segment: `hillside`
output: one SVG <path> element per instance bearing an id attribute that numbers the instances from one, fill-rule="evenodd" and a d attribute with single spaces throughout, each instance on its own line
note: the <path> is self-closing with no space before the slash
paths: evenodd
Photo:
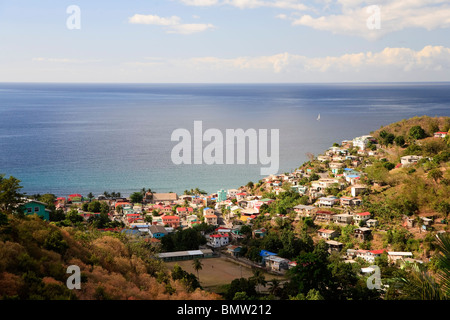
<path id="1" fill-rule="evenodd" d="M 174 281 L 170 271 L 159 262 L 149 257 L 155 251 L 150 245 L 142 241 L 131 240 L 118 234 L 106 233 L 92 230 L 86 231 L 66 227 L 60 228 L 43 221 L 37 217 L 16 217 L 3 215 L 0 231 L 0 297 L 4 299 L 43 299 L 47 300 L 58 299 L 103 300 L 107 299 L 122 300 L 134 299 L 157 300 L 183 299 L 188 300 L 216 299 L 218 297 L 199 289 L 195 290 L 182 280 Z M 79 266 L 81 271 L 81 290 L 69 290 L 66 285 L 66 280 L 70 275 L 65 272 L 70 265 Z"/>

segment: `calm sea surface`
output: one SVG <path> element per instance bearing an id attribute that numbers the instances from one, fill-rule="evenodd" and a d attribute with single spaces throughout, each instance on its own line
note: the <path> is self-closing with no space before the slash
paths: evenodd
<path id="1" fill-rule="evenodd" d="M 212 193 L 222 188 L 234 188 L 262 178 L 260 171 L 261 165 L 174 165 L 171 160 L 171 150 L 178 143 L 170 141 L 174 129 L 184 128 L 193 133 L 194 120 L 203 120 L 203 129 L 216 128 L 225 133 L 225 129 L 280 129 L 280 172 L 291 171 L 307 160 L 306 152 L 319 154 L 336 142 L 366 134 L 384 125 L 414 116 L 450 116 L 450 83 L 420 84 L 324 84 L 252 85 L 100 84 L 0 84 L 0 172 L 20 179 L 26 193 L 53 193 L 60 196 L 76 193 L 86 194 L 90 192 L 97 194 L 114 191 L 127 195 L 144 187 L 161 192 L 178 192 L 197 187 Z M 319 113 L 322 120 L 316 120 Z"/>

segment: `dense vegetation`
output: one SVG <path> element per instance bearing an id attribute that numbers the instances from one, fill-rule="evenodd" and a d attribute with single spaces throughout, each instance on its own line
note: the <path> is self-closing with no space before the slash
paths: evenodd
<path id="1" fill-rule="evenodd" d="M 215 299 L 219 296 L 202 291 L 196 277 L 179 269 L 169 270 L 159 260 L 153 259 L 157 250 L 147 242 L 127 237 L 120 233 L 100 232 L 88 225 L 83 227 L 74 225 L 58 227 L 55 223 L 48 223 L 36 216 L 25 216 L 18 214 L 0 212 L 0 299 L 59 299 L 166 299 Z M 69 276 L 67 269 L 72 264 L 81 268 L 81 290 L 69 290 L 65 284 Z M 0 193 L 5 191 L 1 188 Z"/>

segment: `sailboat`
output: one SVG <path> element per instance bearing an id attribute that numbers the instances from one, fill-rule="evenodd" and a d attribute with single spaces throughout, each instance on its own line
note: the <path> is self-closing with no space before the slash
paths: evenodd
<path id="1" fill-rule="evenodd" d="M 320 119 L 320 114 L 319 112 L 317 119 L 318 122 Z"/>

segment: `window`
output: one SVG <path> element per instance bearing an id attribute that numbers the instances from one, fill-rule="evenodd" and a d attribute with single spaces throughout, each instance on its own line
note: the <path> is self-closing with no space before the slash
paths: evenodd
<path id="1" fill-rule="evenodd" d="M 27 208 L 27 212 L 30 213 L 32 212 L 32 208 Z"/>
<path id="2" fill-rule="evenodd" d="M 34 210 L 35 212 L 39 212 L 39 207 L 35 207 Z"/>

